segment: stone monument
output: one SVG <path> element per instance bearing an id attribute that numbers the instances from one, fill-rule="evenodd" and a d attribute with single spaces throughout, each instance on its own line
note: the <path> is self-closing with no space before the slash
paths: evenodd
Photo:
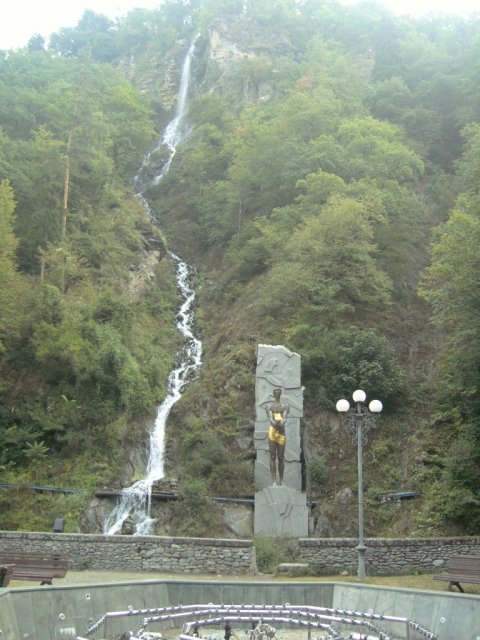
<path id="1" fill-rule="evenodd" d="M 300 420 L 303 414 L 303 389 L 300 376 L 301 357 L 282 346 L 262 345 L 257 345 L 255 447 L 256 452 L 255 469 L 255 503 L 254 530 L 255 534 L 269 536 L 306 537 L 308 533 L 308 509 L 306 503 L 306 496 L 302 491 Z M 269 446 L 269 430 L 274 424 L 274 432 L 270 431 L 271 438 L 277 435 L 277 441 L 280 445 L 277 449 L 277 455 L 283 455 L 284 461 L 283 479 L 279 473 L 280 461 L 277 457 L 275 464 L 271 466 L 272 439 Z M 275 414 L 276 405 L 281 405 L 283 412 Z M 278 429 L 280 437 L 275 428 L 275 419 L 281 425 Z M 285 439 L 281 439 L 284 432 Z"/>

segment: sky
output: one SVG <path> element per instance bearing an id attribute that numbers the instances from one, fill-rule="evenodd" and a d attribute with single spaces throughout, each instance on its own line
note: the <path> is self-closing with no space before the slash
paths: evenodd
<path id="1" fill-rule="evenodd" d="M 162 0 L 12 0 L 8 2 L 4 0 L 0 9 L 0 49 L 11 49 L 25 46 L 33 34 L 39 33 L 47 39 L 50 34 L 64 27 L 75 27 L 86 8 L 91 10 L 106 15 L 112 19 L 122 16 L 135 7 L 154 8 L 160 4 Z M 480 12 L 480 4 L 478 0 L 377 0 L 378 4 L 382 4 L 391 10 L 395 15 L 408 14 L 416 17 L 425 13 L 452 13 L 468 17 L 471 13 Z M 354 4 L 358 0 L 339 0 L 344 4 Z"/>
<path id="2" fill-rule="evenodd" d="M 25 46 L 33 34 L 39 33 L 46 38 L 51 34 L 64 27 L 75 27 L 86 9 L 90 9 L 113 19 L 127 14 L 131 9 L 138 7 L 151 9 L 157 7 L 161 2 L 157 0 L 9 0 L 4 0 L 1 5 L 0 12 L 0 49 L 11 49 Z"/>

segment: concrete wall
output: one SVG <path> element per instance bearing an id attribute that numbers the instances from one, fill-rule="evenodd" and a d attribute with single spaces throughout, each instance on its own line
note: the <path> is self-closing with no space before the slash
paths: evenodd
<path id="1" fill-rule="evenodd" d="M 162 537 L 156 536 L 105 536 L 101 535 L 19 532 L 0 531 L 0 548 L 5 551 L 45 551 L 67 553 L 70 559 L 70 568 L 74 570 L 99 570 L 152 571 L 184 573 L 256 574 L 256 567 L 254 542 L 250 540 Z"/>
<path id="2" fill-rule="evenodd" d="M 136 630 L 147 613 L 135 613 L 137 609 L 196 604 L 244 604 L 317 606 L 352 611 L 372 611 L 377 614 L 404 617 L 416 622 L 437 635 L 439 640 L 477 640 L 480 636 L 480 597 L 455 593 L 386 588 L 349 583 L 295 582 L 200 582 L 192 580 L 143 581 L 136 583 L 124 583 L 26 588 L 0 589 L 0 625 L 0 638 L 7 640 L 57 640 L 84 635 L 87 629 L 107 612 L 133 610 L 131 617 L 108 621 L 106 626 L 100 626 L 91 638 L 116 638 L 126 630 Z M 394 638 L 407 638 L 405 625 L 397 625 Z M 409 640 L 419 640 L 422 636 L 410 630 Z M 245 625 L 236 628 L 239 636 L 243 638 Z M 150 630 L 163 631 L 156 627 Z M 219 635 L 223 635 L 220 624 Z"/>
<path id="3" fill-rule="evenodd" d="M 21 638 L 17 623 L 17 612 L 14 606 L 11 595 L 7 589 L 0 589 L 0 637 L 3 640 L 16 640 Z"/>
<path id="4" fill-rule="evenodd" d="M 365 543 L 367 548 L 366 557 L 367 574 L 376 575 L 391 575 L 418 572 L 433 572 L 441 568 L 445 569 L 449 557 L 453 554 L 475 554 L 480 555 L 480 537 L 459 538 L 407 539 L 367 539 Z M 326 575 L 330 574 L 335 575 L 344 570 L 351 572 L 357 565 L 356 539 L 317 539 L 309 538 L 299 540 L 299 549 L 302 561 L 310 566 L 314 570 Z"/>

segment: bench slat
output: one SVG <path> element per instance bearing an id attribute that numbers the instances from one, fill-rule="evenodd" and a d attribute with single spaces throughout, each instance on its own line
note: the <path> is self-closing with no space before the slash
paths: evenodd
<path id="1" fill-rule="evenodd" d="M 480 583 L 480 576 L 473 576 L 457 575 L 453 575 L 450 574 L 446 575 L 433 576 L 433 578 L 437 580 L 452 581 L 461 581 L 475 583 Z"/>
<path id="2" fill-rule="evenodd" d="M 6 587 L 9 583 L 12 577 L 14 565 L 12 564 L 4 564 L 0 566 L 0 587 Z"/>
<path id="3" fill-rule="evenodd" d="M 69 560 L 65 554 L 56 553 L 34 552 L 16 552 L 0 551 L 0 565 L 10 565 L 12 568 L 10 574 L 9 579 L 14 580 L 26 580 L 39 581 L 43 584 L 52 584 L 53 578 L 61 578 L 65 577 L 68 570 Z"/>
<path id="4" fill-rule="evenodd" d="M 468 582 L 474 584 L 480 584 L 480 555 L 474 555 L 467 554 L 463 555 L 452 555 L 448 561 L 448 570 L 447 574 L 432 576 L 436 580 L 449 581 L 448 589 L 451 590 L 453 586 L 457 586 L 462 593 L 464 591 L 459 582 Z"/>

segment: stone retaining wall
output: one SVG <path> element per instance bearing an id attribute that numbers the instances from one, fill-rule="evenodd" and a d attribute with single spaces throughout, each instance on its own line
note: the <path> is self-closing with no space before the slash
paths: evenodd
<path id="1" fill-rule="evenodd" d="M 20 532 L 0 531 L 0 548 L 5 551 L 42 551 L 66 553 L 70 559 L 70 570 L 107 570 L 171 572 L 175 573 L 256 574 L 255 548 L 252 540 L 161 537 L 155 536 L 112 536 L 77 534 Z"/>
<path id="2" fill-rule="evenodd" d="M 110 536 L 83 534 L 16 532 L 0 531 L 0 549 L 15 551 L 45 551 L 67 553 L 70 558 L 70 569 L 75 570 L 89 569 L 94 570 L 152 571 L 185 574 L 257 574 L 254 540 L 162 537 L 156 536 Z M 382 575 L 422 572 L 433 572 L 445 569 L 449 557 L 453 554 L 471 554 L 480 555 L 480 537 L 463 538 L 405 539 L 366 539 L 366 573 Z M 355 574 L 357 565 L 356 539 L 300 538 L 298 542 L 299 557 L 297 561 L 308 565 L 308 571 L 330 575 L 338 575 L 345 571 Z"/>
<path id="3" fill-rule="evenodd" d="M 406 573 L 423 572 L 427 573 L 437 571 L 441 567 L 446 568 L 449 556 L 453 554 L 471 554 L 480 555 L 480 537 L 457 538 L 407 539 L 386 539 L 378 538 L 365 540 L 367 573 L 378 575 L 392 575 Z M 304 563 L 308 564 L 311 570 L 327 575 L 335 575 L 344 571 L 355 572 L 358 558 L 356 548 L 359 540 L 353 539 L 309 539 L 299 539 L 299 548 L 301 559 Z"/>

